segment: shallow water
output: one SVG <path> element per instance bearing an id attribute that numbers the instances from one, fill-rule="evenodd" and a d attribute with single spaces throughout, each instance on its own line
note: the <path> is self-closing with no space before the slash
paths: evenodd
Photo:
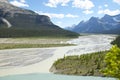
<path id="1" fill-rule="evenodd" d="M 67 55 L 78 55 L 84 53 L 88 53 L 102 51 L 109 50 L 110 49 L 112 45 L 110 44 L 112 40 L 113 41 L 115 39 L 115 35 L 89 35 L 85 36 L 80 36 L 79 38 L 68 41 L 67 42 L 67 43 L 76 44 L 77 46 L 76 47 L 72 49 L 67 52 Z"/>
<path id="2" fill-rule="evenodd" d="M 91 76 L 92 77 L 88 76 L 84 77 L 86 76 L 73 76 L 63 75 L 49 74 L 26 74 L 24 75 L 16 75 L 12 76 L 0 77 L 0 80 L 116 80 L 114 78 L 110 78 L 98 77 L 93 77 Z"/>

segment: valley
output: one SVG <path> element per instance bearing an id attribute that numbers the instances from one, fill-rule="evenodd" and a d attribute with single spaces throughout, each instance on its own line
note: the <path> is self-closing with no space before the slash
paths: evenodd
<path id="1" fill-rule="evenodd" d="M 115 80 L 115 78 L 119 78 L 118 76 L 116 77 L 119 73 L 120 68 L 116 68 L 119 67 L 115 64 L 119 64 L 119 57 L 120 50 L 117 46 L 120 47 L 120 10 L 118 9 L 120 1 L 114 0 L 109 5 L 106 0 L 104 4 L 101 0 L 99 3 L 95 1 L 89 0 L 41 0 L 36 3 L 28 0 L 0 0 L 0 80 L 58 80 Z M 109 63 L 113 63 L 111 61 L 106 64 L 104 63 L 105 55 L 111 48 L 112 46 L 114 47 L 112 53 L 111 49 L 111 54 L 107 55 L 109 58 L 108 59 L 113 58 L 114 62 L 109 69 Z M 101 77 L 101 76 L 105 76 L 99 71 L 107 66 L 108 65 L 108 74 L 117 72 L 115 76 Z M 65 27 L 70 25 L 76 23 L 71 27 Z M 109 56 L 113 53 L 116 53 L 114 56 Z M 110 8 L 112 3 L 115 7 Z M 119 70 L 113 72 L 111 70 Z M 113 45 L 117 45 L 115 48 Z M 113 69 L 109 70 L 113 66 Z"/>

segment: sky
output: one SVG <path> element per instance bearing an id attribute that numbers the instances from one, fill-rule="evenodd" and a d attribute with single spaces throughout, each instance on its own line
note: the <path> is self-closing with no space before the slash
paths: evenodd
<path id="1" fill-rule="evenodd" d="M 102 17 L 106 14 L 113 16 L 119 14 L 120 14 L 120 0 L 9 0 L 10 3 L 18 7 L 19 7 L 27 9 L 32 10 L 37 13 L 41 15 L 45 15 L 49 16 L 51 20 L 54 24 L 58 25 L 63 28 L 71 26 L 75 24 L 77 25 L 80 22 L 84 20 L 84 21 L 88 20 L 92 16 L 101 18 Z"/>

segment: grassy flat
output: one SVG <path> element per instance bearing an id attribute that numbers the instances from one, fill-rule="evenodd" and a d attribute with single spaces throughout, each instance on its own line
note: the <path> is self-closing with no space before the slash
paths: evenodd
<path id="1" fill-rule="evenodd" d="M 30 37 L 28 38 L 0 38 L 0 49 L 7 49 L 22 48 L 38 48 L 53 47 L 57 47 L 66 46 L 70 46 L 74 44 L 68 44 L 65 42 L 69 40 L 73 38 L 44 38 L 46 37 L 40 38 L 34 37 Z"/>
<path id="2" fill-rule="evenodd" d="M 41 38 L 31 37 L 29 38 L 0 38 L 0 43 L 15 43 L 28 44 L 56 44 L 67 43 L 65 42 L 69 40 L 73 38 Z"/>
<path id="3" fill-rule="evenodd" d="M 13 43 L 15 44 L 9 43 L 4 43 L 0 44 L 0 50 L 5 49 L 9 49 L 22 48 L 43 48 L 50 47 L 54 47 L 67 46 L 72 46 L 74 44 L 17 44 Z"/>

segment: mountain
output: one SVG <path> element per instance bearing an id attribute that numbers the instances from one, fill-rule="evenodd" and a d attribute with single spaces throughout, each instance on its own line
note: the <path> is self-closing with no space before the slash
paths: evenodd
<path id="1" fill-rule="evenodd" d="M 73 29 L 75 29 L 73 28 L 77 25 L 73 24 L 74 25 L 65 27 L 65 29 L 71 31 Z"/>
<path id="2" fill-rule="evenodd" d="M 75 28 L 72 27 L 71 29 L 70 27 L 65 29 L 69 30 L 79 33 L 97 33 L 112 34 L 120 34 L 120 14 L 118 15 L 112 16 L 105 14 L 107 15 L 103 15 L 105 16 L 101 18 L 100 19 L 96 17 L 92 17 L 87 21 L 82 21 L 77 25 L 73 27 Z"/>
<path id="3" fill-rule="evenodd" d="M 70 31 L 64 30 L 58 26 L 52 23 L 49 17 L 44 15 L 40 15 L 30 10 L 24 9 L 17 7 L 14 6 L 7 1 L 9 0 L 0 0 L 0 37 L 30 37 L 35 36 L 35 37 L 39 36 L 54 37 L 58 36 L 59 37 L 76 37 L 80 34 L 75 33 Z"/>

